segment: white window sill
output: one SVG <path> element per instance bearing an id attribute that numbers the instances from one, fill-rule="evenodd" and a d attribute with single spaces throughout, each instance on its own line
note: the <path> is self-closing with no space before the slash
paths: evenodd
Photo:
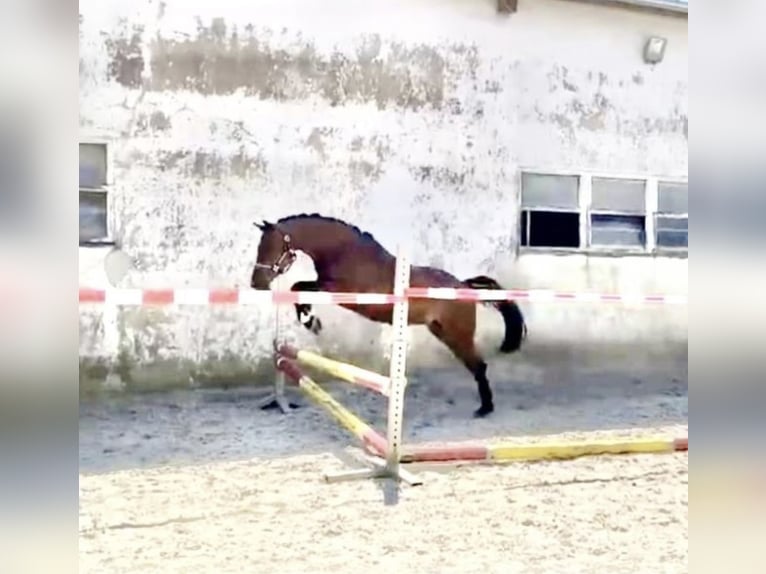
<path id="1" fill-rule="evenodd" d="M 688 258 L 688 250 L 659 248 L 651 251 L 644 249 L 608 248 L 566 248 L 544 247 L 525 247 L 519 247 L 519 255 L 545 255 L 603 257 L 658 257 L 681 258 Z"/>

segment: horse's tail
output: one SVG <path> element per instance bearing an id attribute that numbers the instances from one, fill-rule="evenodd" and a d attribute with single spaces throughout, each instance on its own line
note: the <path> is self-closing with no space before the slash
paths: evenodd
<path id="1" fill-rule="evenodd" d="M 500 348 L 500 352 L 510 353 L 519 349 L 527 333 L 527 327 L 520 309 L 515 301 L 501 300 L 503 301 L 487 301 L 484 303 L 494 306 L 502 315 L 505 325 L 505 332 L 504 339 Z M 486 276 L 477 276 L 461 281 L 470 288 L 475 289 L 496 289 L 500 290 L 504 288 L 495 280 Z"/>

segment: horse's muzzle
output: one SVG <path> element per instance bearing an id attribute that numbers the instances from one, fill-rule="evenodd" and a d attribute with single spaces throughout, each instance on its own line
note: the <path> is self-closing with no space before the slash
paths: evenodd
<path id="1" fill-rule="evenodd" d="M 267 278 L 268 273 L 264 270 L 259 270 L 252 275 L 250 285 L 252 289 L 259 290 L 265 290 L 269 289 L 270 281 L 268 277 Z"/>

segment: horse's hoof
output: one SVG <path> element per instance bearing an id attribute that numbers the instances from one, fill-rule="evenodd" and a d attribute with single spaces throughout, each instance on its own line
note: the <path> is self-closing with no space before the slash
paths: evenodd
<path id="1" fill-rule="evenodd" d="M 483 405 L 477 409 L 474 413 L 474 418 L 482 418 L 493 412 L 495 406 L 491 405 Z"/>
<path id="2" fill-rule="evenodd" d="M 322 329 L 322 324 L 319 318 L 318 317 L 314 317 L 309 328 L 311 332 L 315 335 L 318 335 Z"/>
<path id="3" fill-rule="evenodd" d="M 278 410 L 285 414 L 293 410 L 295 410 L 301 407 L 301 405 L 276 399 L 272 399 L 271 401 L 265 404 L 261 405 L 261 410 L 267 411 L 274 410 Z"/>

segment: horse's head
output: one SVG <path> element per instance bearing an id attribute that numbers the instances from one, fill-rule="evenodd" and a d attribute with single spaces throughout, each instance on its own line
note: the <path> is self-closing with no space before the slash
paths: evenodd
<path id="1" fill-rule="evenodd" d="M 254 265 L 251 277 L 251 288 L 259 290 L 264 290 L 268 289 L 273 279 L 287 271 L 296 260 L 296 253 L 291 243 L 291 236 L 276 224 L 264 221 L 263 223 L 254 223 L 262 232 L 257 253 L 257 260 Z"/>

